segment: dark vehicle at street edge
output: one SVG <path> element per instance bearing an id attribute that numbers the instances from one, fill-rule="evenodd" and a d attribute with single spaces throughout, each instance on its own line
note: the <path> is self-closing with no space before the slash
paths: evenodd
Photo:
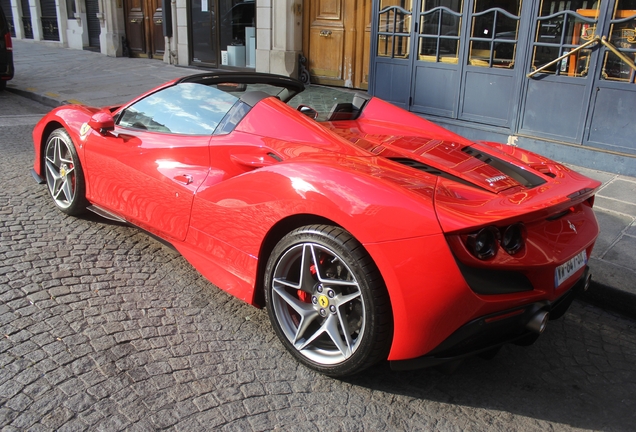
<path id="1" fill-rule="evenodd" d="M 5 15 L 1 7 L 0 8 L 0 91 L 5 89 L 7 81 L 13 78 L 14 73 L 13 56 L 13 49 L 9 25 Z"/>

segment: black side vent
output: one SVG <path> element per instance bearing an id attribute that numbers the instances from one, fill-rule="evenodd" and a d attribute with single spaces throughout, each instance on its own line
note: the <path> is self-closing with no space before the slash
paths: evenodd
<path id="1" fill-rule="evenodd" d="M 272 152 L 270 152 L 266 154 L 268 155 L 268 156 L 274 159 L 278 162 L 281 162 L 282 160 L 283 159 L 276 154 Z"/>
<path id="2" fill-rule="evenodd" d="M 471 267 L 462 263 L 456 258 L 456 262 L 461 272 L 469 286 L 473 291 L 479 294 L 489 295 L 506 294 L 533 290 L 533 286 L 529 279 L 521 273 L 516 271 L 500 270 L 494 270 L 490 268 L 481 268 Z"/>
<path id="3" fill-rule="evenodd" d="M 488 154 L 479 151 L 471 147 L 465 147 L 461 150 L 467 154 L 478 159 L 487 164 L 497 169 L 506 175 L 512 178 L 527 188 L 534 188 L 547 182 L 540 177 L 528 171 L 522 169 L 510 163 Z"/>
<path id="4" fill-rule="evenodd" d="M 415 160 L 407 158 L 396 157 L 388 158 L 388 159 L 401 164 L 418 170 L 426 173 L 432 175 L 449 179 L 462 184 L 470 186 L 474 188 L 486 190 L 480 187 L 461 178 L 427 165 Z"/>

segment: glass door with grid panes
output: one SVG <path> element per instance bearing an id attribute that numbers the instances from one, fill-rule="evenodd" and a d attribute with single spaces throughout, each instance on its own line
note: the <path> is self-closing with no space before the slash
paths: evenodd
<path id="1" fill-rule="evenodd" d="M 539 0 L 536 8 L 530 53 L 530 63 L 525 84 L 525 96 L 520 117 L 519 133 L 627 153 L 636 154 L 636 144 L 634 140 L 633 114 L 636 110 L 635 60 L 636 50 L 636 0 Z"/>
<path id="2" fill-rule="evenodd" d="M 524 29 L 521 17 L 522 0 L 378 0 L 374 24 L 376 31 L 374 58 L 372 64 L 374 79 L 372 90 L 374 94 L 415 112 L 452 119 L 468 120 L 491 125 L 512 127 L 517 112 L 523 68 L 518 65 L 520 32 Z"/>

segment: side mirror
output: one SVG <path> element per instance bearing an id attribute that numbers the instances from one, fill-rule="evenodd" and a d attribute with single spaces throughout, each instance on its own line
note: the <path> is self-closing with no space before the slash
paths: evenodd
<path id="1" fill-rule="evenodd" d="M 94 130 L 101 134 L 105 134 L 106 133 L 114 130 L 114 120 L 110 112 L 104 111 L 100 111 L 92 115 L 88 123 L 89 127 Z"/>
<path id="2" fill-rule="evenodd" d="M 313 108 L 309 106 L 305 105 L 299 105 L 297 108 L 298 111 L 303 114 L 315 120 L 318 116 L 318 112 Z"/>

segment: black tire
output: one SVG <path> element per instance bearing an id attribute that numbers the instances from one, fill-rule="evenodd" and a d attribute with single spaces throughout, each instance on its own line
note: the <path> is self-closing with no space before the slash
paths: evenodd
<path id="1" fill-rule="evenodd" d="M 312 225 L 296 229 L 282 238 L 271 253 L 265 272 L 265 296 L 269 318 L 277 335 L 287 350 L 303 364 L 314 370 L 329 376 L 340 377 L 353 374 L 387 358 L 393 335 L 393 319 L 389 297 L 383 280 L 377 267 L 362 245 L 349 233 L 341 228 L 327 225 Z"/>
<path id="2" fill-rule="evenodd" d="M 0 78 L 0 91 L 4 91 L 5 90 L 7 85 L 7 81 L 5 80 L 1 80 Z"/>
<path id="3" fill-rule="evenodd" d="M 43 161 L 47 187 L 56 207 L 61 211 L 69 215 L 77 215 L 85 212 L 88 203 L 85 197 L 85 181 L 81 164 L 71 137 L 65 129 L 59 128 L 51 133 L 47 139 L 44 149 Z"/>

